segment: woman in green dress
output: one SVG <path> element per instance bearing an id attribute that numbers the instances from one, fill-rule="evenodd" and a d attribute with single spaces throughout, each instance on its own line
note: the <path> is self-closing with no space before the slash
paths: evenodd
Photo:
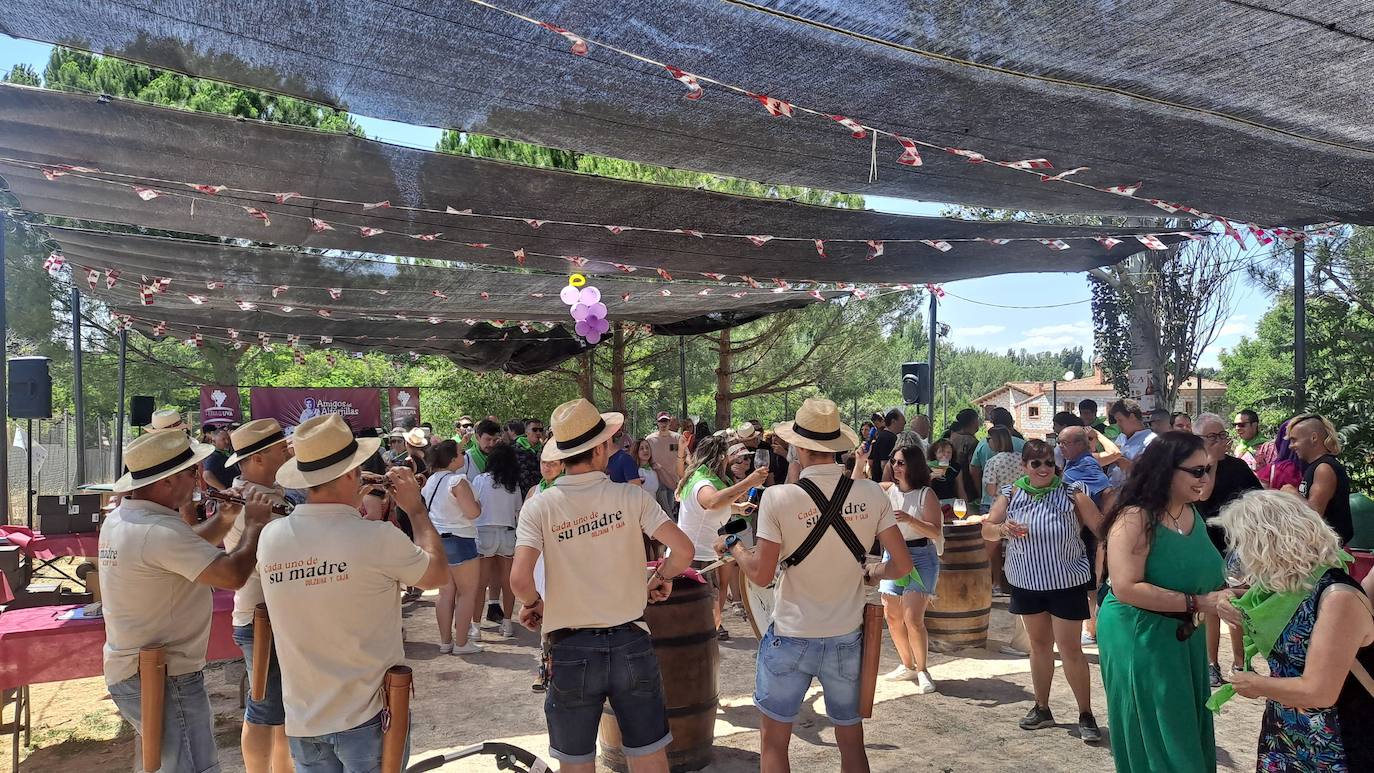
<path id="1" fill-rule="evenodd" d="M 1216 771 L 1216 751 L 1211 713 L 1204 705 L 1210 694 L 1204 632 L 1200 630 L 1202 613 L 1216 613 L 1229 622 L 1240 623 L 1240 611 L 1230 603 L 1233 596 L 1225 587 L 1224 561 L 1208 537 L 1204 521 L 1193 504 L 1209 496 L 1215 471 L 1200 438 L 1190 433 L 1168 432 L 1155 439 L 1136 460 L 1115 506 L 1104 522 L 1109 590 L 1099 613 L 1098 636 L 1101 669 L 1106 692 L 1114 760 L 1119 773 L 1187 773 Z"/>

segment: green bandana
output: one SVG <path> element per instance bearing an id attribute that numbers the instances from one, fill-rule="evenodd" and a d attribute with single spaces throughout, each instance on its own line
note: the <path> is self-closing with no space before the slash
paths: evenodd
<path id="1" fill-rule="evenodd" d="M 553 481 L 546 481 L 541 479 L 538 485 L 538 490 L 541 492 L 545 491 L 552 487 L 557 479 L 563 477 L 564 473 L 560 472 Z"/>
<path id="2" fill-rule="evenodd" d="M 537 446 L 531 443 L 526 436 L 522 435 L 515 440 L 516 444 L 529 451 L 538 455 L 542 449 L 542 445 Z"/>
<path id="3" fill-rule="evenodd" d="M 1274 592 L 1260 586 L 1253 586 L 1240 598 L 1233 603 L 1242 610 L 1243 620 L 1242 627 L 1246 662 L 1257 655 L 1268 657 L 1301 604 L 1311 593 L 1311 589 L 1332 566 L 1321 566 L 1313 571 L 1306 589 L 1292 592 Z M 1235 695 L 1234 685 L 1224 683 L 1206 702 L 1207 708 L 1216 713 Z M 1349 565 L 1355 559 L 1341 550 L 1340 555 L 1344 565 Z"/>
<path id="4" fill-rule="evenodd" d="M 1042 488 L 1036 487 L 1030 483 L 1029 476 L 1023 476 L 1014 482 L 1014 486 L 1031 495 L 1034 500 L 1038 501 L 1058 489 L 1061 485 L 1061 478 L 1057 475 L 1051 479 L 1048 485 Z"/>
<path id="5" fill-rule="evenodd" d="M 467 453 L 471 455 L 473 461 L 476 465 L 479 473 L 485 472 L 487 465 L 487 455 L 480 451 L 475 443 L 468 449 Z"/>
<path id="6" fill-rule="evenodd" d="M 710 482 L 718 492 L 729 487 L 726 483 L 704 466 L 700 466 L 688 477 L 684 481 L 678 489 L 679 493 L 692 491 L 698 482 L 705 480 Z"/>

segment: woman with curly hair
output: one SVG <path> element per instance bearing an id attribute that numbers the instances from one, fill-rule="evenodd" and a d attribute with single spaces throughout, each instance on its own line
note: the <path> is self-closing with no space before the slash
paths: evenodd
<path id="1" fill-rule="evenodd" d="M 1103 523 L 1109 589 L 1100 608 L 1097 637 L 1112 734 L 1113 758 L 1119 772 L 1166 771 L 1173 773 L 1201 773 L 1216 770 L 1216 750 L 1212 714 L 1205 705 L 1210 694 L 1205 634 L 1197 633 L 1202 613 L 1218 614 L 1229 623 L 1240 624 L 1240 614 L 1226 585 L 1223 558 L 1211 541 L 1196 504 L 1210 494 L 1215 469 L 1199 436 L 1169 431 L 1153 440 L 1136 459 L 1115 505 Z"/>
<path id="2" fill-rule="evenodd" d="M 1245 697 L 1267 699 L 1258 745 L 1258 771 L 1374 771 L 1374 737 L 1368 732 L 1374 712 L 1374 683 L 1368 674 L 1374 669 L 1374 623 L 1368 598 L 1347 572 L 1338 534 L 1300 498 L 1287 492 L 1252 491 L 1224 507 L 1215 521 L 1226 530 L 1228 546 L 1236 553 L 1250 589 L 1238 604 L 1246 610 L 1245 639 L 1248 648 L 1268 658 L 1270 677 L 1247 671 L 1230 675 L 1234 691 Z"/>

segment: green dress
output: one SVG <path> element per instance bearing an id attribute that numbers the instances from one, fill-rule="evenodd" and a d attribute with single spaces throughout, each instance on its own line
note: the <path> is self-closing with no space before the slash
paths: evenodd
<path id="1" fill-rule="evenodd" d="M 1188 640 L 1180 642 L 1176 636 L 1181 621 L 1121 603 L 1109 592 L 1098 615 L 1098 639 L 1102 677 L 1106 691 L 1113 757 L 1119 773 L 1209 773 L 1216 770 L 1216 751 L 1212 713 L 1203 705 L 1210 695 L 1204 629 L 1200 626 Z M 1192 531 L 1185 536 L 1162 526 L 1156 527 L 1145 566 L 1144 581 L 1161 588 L 1198 595 L 1215 591 L 1225 585 L 1224 561 L 1208 536 L 1204 521 L 1195 511 Z"/>

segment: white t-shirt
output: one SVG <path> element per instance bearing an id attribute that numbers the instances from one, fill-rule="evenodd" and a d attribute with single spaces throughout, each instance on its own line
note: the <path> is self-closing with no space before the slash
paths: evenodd
<path id="1" fill-rule="evenodd" d="M 660 486 L 659 480 L 656 472 L 649 468 L 639 467 L 639 476 L 643 482 L 641 488 L 652 496 L 656 493 Z"/>
<path id="2" fill-rule="evenodd" d="M 256 606 L 264 602 L 260 577 L 255 569 L 243 586 L 235 592 L 232 626 L 251 626 Z M 285 490 L 278 486 L 264 486 L 236 478 L 233 482 L 233 487 L 238 488 L 246 495 L 258 492 L 268 495 L 275 503 L 286 503 Z M 245 519 L 241 511 L 224 539 L 225 551 L 231 552 L 236 549 L 245 531 Z M 238 508 L 239 506 L 220 502 L 221 508 Z M 285 517 L 273 513 L 272 518 Z"/>
<path id="3" fill-rule="evenodd" d="M 546 632 L 567 628 L 617 626 L 640 618 L 647 603 L 647 573 L 643 539 L 670 520 L 653 498 L 636 485 L 612 483 L 602 471 L 560 476 L 553 486 L 528 500 L 521 511 L 516 545 L 538 549 L 544 558 L 547 589 L 543 627 Z"/>
<path id="4" fill-rule="evenodd" d="M 476 526 L 496 526 L 514 528 L 517 524 L 519 512 L 522 506 L 523 500 L 519 490 L 509 491 L 497 484 L 490 473 L 482 473 L 471 483 L 474 494 L 481 506 L 481 515 L 476 521 Z"/>
<path id="5" fill-rule="evenodd" d="M 777 635 L 808 638 L 823 638 L 851 633 L 861 626 L 865 596 L 862 567 L 832 528 L 826 532 L 810 555 L 800 564 L 782 571 L 775 588 L 774 629 Z M 759 510 L 757 538 L 781 544 L 780 557 L 785 559 L 800 546 L 820 516 L 814 502 L 797 484 L 774 485 L 765 489 Z M 861 544 L 870 545 L 882 530 L 896 525 L 891 503 L 879 484 L 868 480 L 854 481 L 845 509 L 845 518 Z M 812 480 L 826 497 L 832 493 L 845 471 L 840 464 L 811 465 L 801 471 L 801 477 Z"/>
<path id="6" fill-rule="evenodd" d="M 176 511 L 147 500 L 125 499 L 109 516 L 101 528 L 99 538 L 99 568 L 106 636 L 103 671 L 108 686 L 125 680 L 137 674 L 139 650 L 145 646 L 163 643 L 169 676 L 194 673 L 204 669 L 213 610 L 212 587 L 194 581 L 223 552 L 195 533 Z"/>
<path id="7" fill-rule="evenodd" d="M 694 547 L 694 561 L 714 561 L 717 557 L 713 546 L 717 538 L 717 529 L 726 523 L 730 516 L 731 509 L 728 503 L 722 507 L 710 510 L 704 509 L 699 502 L 697 494 L 704 488 L 716 490 L 715 486 L 709 480 L 698 480 L 689 491 L 683 491 L 678 522 L 680 528 L 692 539 Z"/>
<path id="8" fill-rule="evenodd" d="M 923 517 L 923 506 L 927 497 L 933 496 L 933 492 L 928 488 L 923 488 L 902 492 L 896 484 L 887 489 L 888 498 L 894 512 L 894 518 L 897 511 L 904 512 L 918 519 Z M 898 527 L 902 534 L 904 540 L 915 540 L 926 536 L 907 523 L 897 522 Z M 943 533 L 940 538 L 935 541 L 938 547 L 943 548 Z"/>
<path id="9" fill-rule="evenodd" d="M 290 517 L 274 520 L 264 528 L 259 539 L 258 562 L 282 674 L 287 735 L 297 737 L 318 736 L 354 728 L 372 719 L 382 709 L 381 686 L 386 669 L 406 662 L 401 633 L 401 593 L 404 586 L 416 585 L 427 569 L 430 557 L 390 523 L 363 519 L 352 506 L 337 504 L 305 504 L 297 507 Z"/>
<path id="10" fill-rule="evenodd" d="M 476 521 L 468 519 L 464 514 L 452 492 L 453 488 L 468 479 L 461 473 L 444 470 L 432 473 L 427 479 L 421 491 L 422 499 L 427 505 L 431 522 L 440 533 L 475 539 L 477 535 Z"/>

